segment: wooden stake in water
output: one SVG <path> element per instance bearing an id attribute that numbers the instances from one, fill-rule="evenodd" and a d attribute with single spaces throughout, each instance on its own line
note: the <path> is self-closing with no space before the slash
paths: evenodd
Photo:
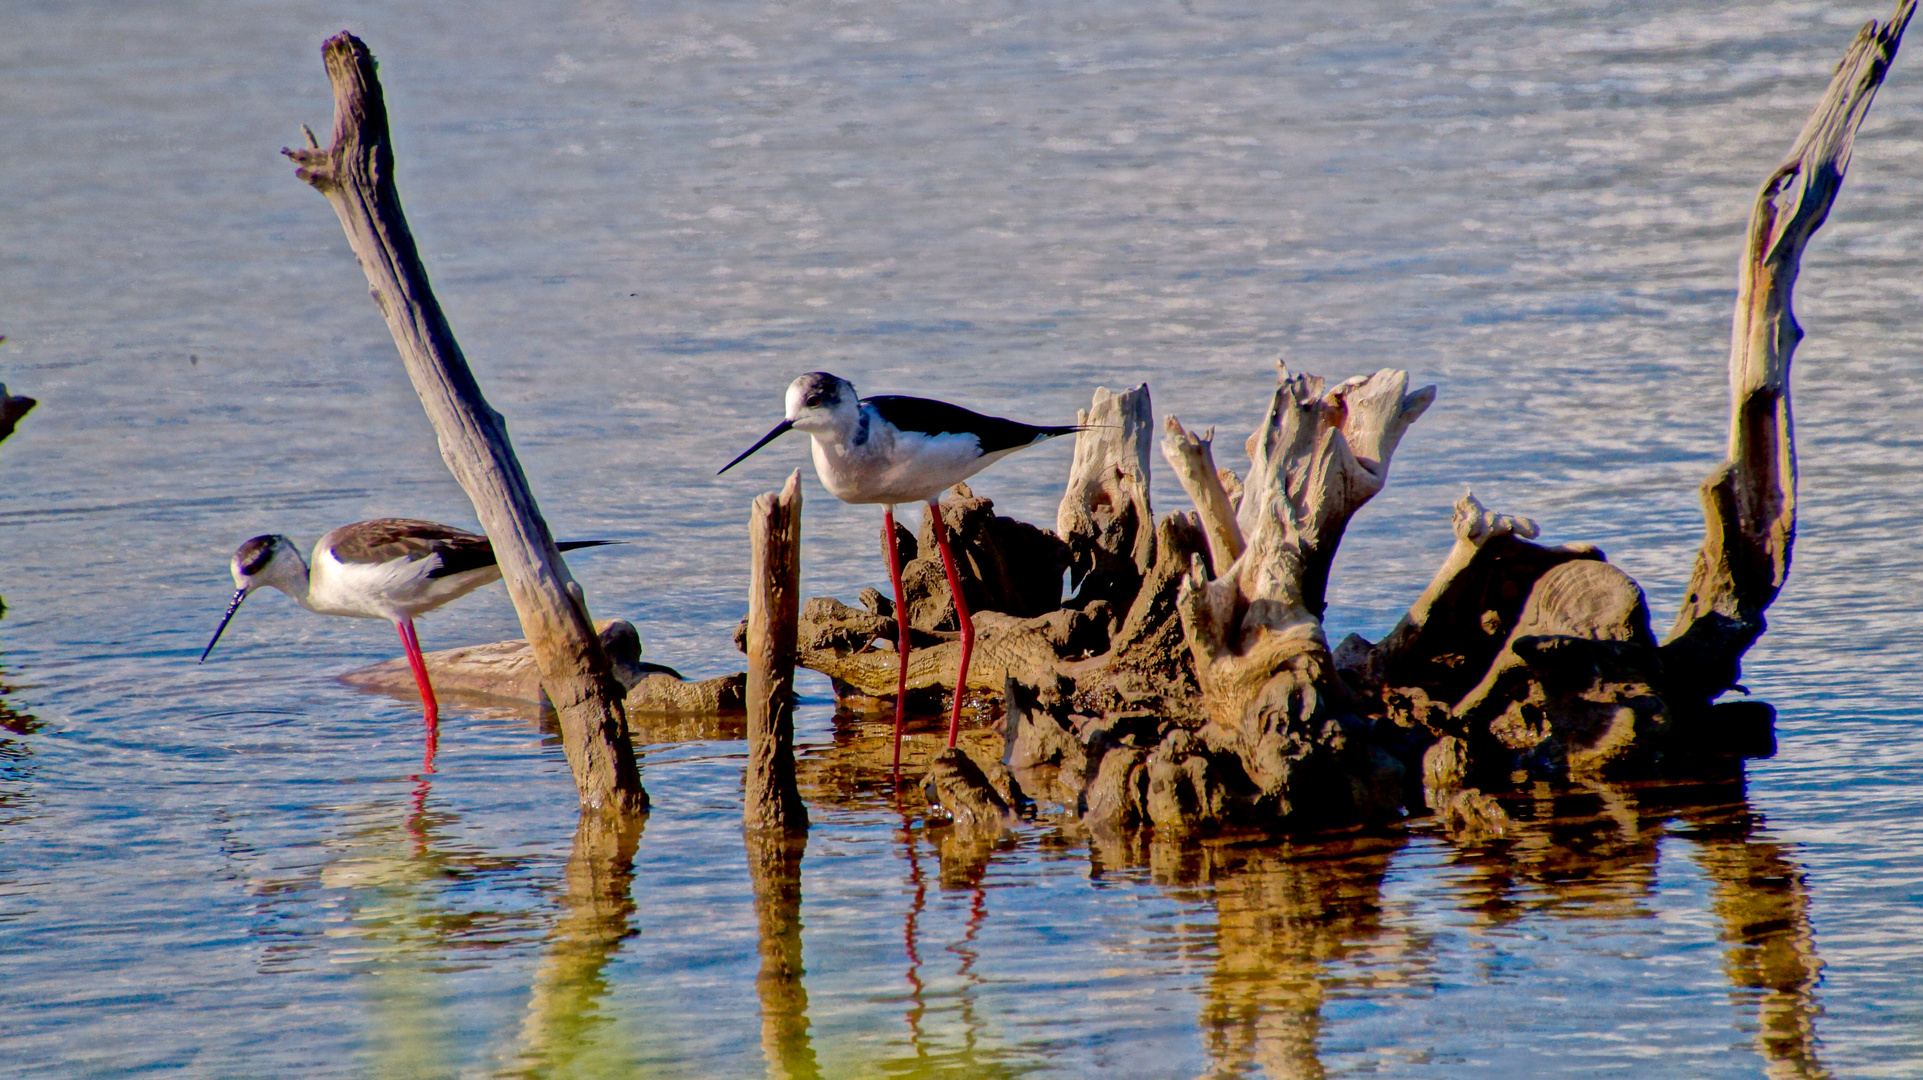
<path id="1" fill-rule="evenodd" d="M 806 830 L 809 821 L 796 784 L 793 744 L 794 679 L 799 614 L 800 472 L 795 470 L 779 493 L 765 493 L 754 500 L 750 524 L 752 554 L 747 637 L 748 760 L 743 824 L 750 829 Z"/>
<path id="2" fill-rule="evenodd" d="M 469 497 L 490 540 L 549 698 L 559 715 L 564 745 L 582 805 L 626 812 L 648 807 L 630 745 L 620 686 L 601 647 L 582 596 L 559 553 L 512 448 L 503 418 L 487 404 L 435 297 L 402 209 L 394 179 L 394 154 L 374 57 L 360 40 L 344 31 L 323 44 L 323 57 L 333 88 L 337 112 L 331 145 L 323 148 L 309 131 L 307 148 L 282 151 L 299 165 L 296 175 L 325 195 L 337 213 L 438 438 L 444 461 Z"/>

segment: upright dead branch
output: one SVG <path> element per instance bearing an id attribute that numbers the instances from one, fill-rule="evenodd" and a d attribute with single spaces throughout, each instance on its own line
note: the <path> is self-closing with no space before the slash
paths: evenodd
<path id="1" fill-rule="evenodd" d="M 622 706 L 623 691 L 603 653 L 580 590 L 557 549 L 511 446 L 503 418 L 488 406 L 435 297 L 402 210 L 394 178 L 394 154 L 375 60 L 361 41 L 345 31 L 324 43 L 323 56 L 334 90 L 336 113 L 331 145 L 322 149 L 309 133 L 309 148 L 282 151 L 299 165 L 296 175 L 326 196 L 337 213 L 438 438 L 444 460 L 469 497 L 496 553 L 506 586 L 535 655 L 549 699 L 559 713 L 565 749 L 583 805 L 626 811 L 646 809 L 647 801 L 633 757 Z"/>
<path id="2" fill-rule="evenodd" d="M 1764 614 L 1787 579 L 1794 539 L 1796 480 L 1790 373 L 1794 350 L 1803 335 L 1792 311 L 1792 294 L 1803 251 L 1835 201 L 1851 155 L 1853 140 L 1891 63 L 1916 1 L 1901 0 L 1888 23 L 1869 22 L 1858 34 L 1783 163 L 1767 178 L 1754 202 L 1733 320 L 1730 359 L 1730 428 L 1727 458 L 1701 485 L 1707 529 L 1686 597 L 1663 649 L 1670 693 L 1678 705 L 1702 705 L 1737 684 L 1741 656 L 1766 628 Z"/>
<path id="3" fill-rule="evenodd" d="M 1078 435 L 1068 484 L 1058 510 L 1056 534 L 1071 547 L 1070 579 L 1083 601 L 1099 595 L 1112 598 L 1131 596 L 1154 559 L 1154 524 L 1149 495 L 1149 448 L 1153 433 L 1153 411 L 1147 384 L 1117 394 L 1098 387 L 1089 410 L 1078 412 L 1077 423 L 1086 427 Z"/>
<path id="4" fill-rule="evenodd" d="M 1390 458 L 1404 431 L 1434 400 L 1433 386 L 1406 394 L 1407 373 L 1389 370 L 1346 381 L 1325 394 L 1320 377 L 1288 374 L 1285 367 L 1263 424 L 1247 443 L 1252 461 L 1237 524 L 1248 545 L 1242 555 L 1208 582 L 1193 577 L 1182 602 L 1184 621 L 1212 716 L 1239 718 L 1250 697 L 1286 658 L 1307 649 L 1327 651 L 1320 622 L 1329 568 L 1348 519 L 1385 484 Z"/>
<path id="5" fill-rule="evenodd" d="M 796 784 L 793 745 L 794 674 L 797 654 L 801 515 L 800 470 L 794 470 L 779 493 L 770 492 L 755 498 L 750 520 L 751 568 L 746 644 L 747 657 L 748 761 L 745 778 L 744 825 L 750 829 L 805 829 L 809 821 Z"/>
<path id="6" fill-rule="evenodd" d="M 1225 568 L 1241 555 L 1245 545 L 1236 517 L 1236 511 L 1212 457 L 1213 427 L 1201 436 L 1187 431 L 1175 417 L 1165 419 L 1165 434 L 1161 445 L 1166 459 L 1196 507 L 1207 536 L 1212 564 L 1218 568 Z"/>

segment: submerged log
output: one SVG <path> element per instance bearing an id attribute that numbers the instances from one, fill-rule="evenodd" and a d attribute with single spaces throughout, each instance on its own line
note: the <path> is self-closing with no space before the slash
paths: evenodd
<path id="1" fill-rule="evenodd" d="M 595 633 L 582 590 L 568 572 L 512 448 L 503 417 L 488 405 L 434 294 L 403 211 L 394 178 L 395 156 L 375 60 L 361 40 L 344 31 L 323 44 L 323 55 L 337 107 L 331 144 L 323 149 L 308 131 L 309 147 L 282 151 L 299 165 L 296 175 L 327 197 L 340 220 L 438 438 L 444 461 L 469 497 L 490 540 L 549 697 L 559 715 L 564 747 L 583 806 L 639 811 L 647 806 L 627 731 L 621 690 Z"/>
<path id="2" fill-rule="evenodd" d="M 622 620 L 600 620 L 594 625 L 615 677 L 624 688 L 626 713 L 739 713 L 745 709 L 745 677 L 742 673 L 701 681 L 684 680 L 673 668 L 643 661 L 639 636 L 632 624 Z M 437 694 L 499 700 L 518 704 L 547 705 L 538 666 L 525 638 L 425 653 L 424 660 Z M 411 698 L 418 689 L 403 657 L 339 675 L 338 680 L 359 689 Z"/>

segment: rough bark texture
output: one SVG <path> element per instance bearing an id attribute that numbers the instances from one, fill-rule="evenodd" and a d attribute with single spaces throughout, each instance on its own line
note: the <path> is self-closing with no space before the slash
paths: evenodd
<path id="1" fill-rule="evenodd" d="M 1153 560 L 1153 519 L 1149 495 L 1149 446 L 1153 436 L 1153 415 L 1147 384 L 1117 394 L 1098 387 L 1089 410 L 1078 412 L 1077 423 L 1085 428 L 1077 437 L 1068 486 L 1058 510 L 1056 534 L 1069 545 L 1071 556 L 1070 579 L 1080 601 L 1102 598 L 1112 601 L 1132 593 Z"/>
<path id="2" fill-rule="evenodd" d="M 1346 381 L 1325 392 L 1322 379 L 1283 371 L 1265 420 L 1248 442 L 1251 461 L 1238 521 L 1248 548 L 1212 581 L 1199 559 L 1181 589 L 1178 605 L 1209 721 L 1201 736 L 1211 748 L 1232 752 L 1254 790 L 1256 816 L 1290 824 L 1373 815 L 1387 767 L 1368 746 L 1347 711 L 1321 622 L 1329 566 L 1349 518 L 1385 484 L 1391 458 L 1402 435 L 1435 398 L 1432 386 L 1408 393 L 1406 373 L 1388 370 Z"/>
<path id="3" fill-rule="evenodd" d="M 1699 708 L 1737 684 L 1741 656 L 1766 628 L 1764 614 L 1787 579 L 1795 532 L 1796 471 L 1790 389 L 1790 364 L 1803 332 L 1793 316 L 1792 295 L 1803 251 L 1833 206 L 1850 160 L 1854 138 L 1891 63 L 1914 8 L 1914 0 L 1902 0 L 1889 22 L 1865 24 L 1839 65 L 1826 92 L 1781 165 L 1765 180 L 1754 204 L 1738 284 L 1729 360 L 1730 424 L 1727 458 L 1701 485 L 1707 530 L 1686 597 L 1662 652 L 1678 707 Z"/>
<path id="4" fill-rule="evenodd" d="M 797 654 L 801 516 L 800 471 L 794 471 L 781 490 L 755 498 L 750 518 L 751 566 L 746 644 L 747 657 L 748 762 L 745 772 L 744 825 L 750 829 L 804 830 L 809 820 L 796 786 L 794 751 L 794 672 Z"/>
<path id="5" fill-rule="evenodd" d="M 402 210 L 394 178 L 394 154 L 374 58 L 361 41 L 344 32 L 325 42 L 322 53 L 334 90 L 336 113 L 332 142 L 284 152 L 300 166 L 296 174 L 327 197 L 337 213 L 438 438 L 444 460 L 473 503 L 479 520 L 491 541 L 549 697 L 560 717 L 564 747 L 584 806 L 642 810 L 648 805 L 629 743 L 620 687 L 602 650 L 580 588 L 568 572 L 514 454 L 502 417 L 488 406 L 435 297 Z"/>
<path id="6" fill-rule="evenodd" d="M 1222 472 L 1213 461 L 1212 446 L 1215 428 L 1200 436 L 1186 431 L 1175 417 L 1165 420 L 1166 433 L 1161 445 L 1166 459 L 1195 505 L 1208 540 L 1212 566 L 1229 567 L 1242 553 L 1246 545 L 1237 520 L 1237 512 L 1225 486 Z"/>

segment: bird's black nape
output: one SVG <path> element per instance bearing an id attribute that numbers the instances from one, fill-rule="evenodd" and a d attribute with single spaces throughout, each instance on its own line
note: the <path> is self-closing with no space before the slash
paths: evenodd
<path id="1" fill-rule="evenodd" d="M 792 428 L 792 421 L 784 419 L 756 443 L 718 471 L 716 475 L 723 474 L 740 462 Z"/>
<path id="2" fill-rule="evenodd" d="M 197 663 L 203 663 L 216 644 L 239 607 L 247 595 L 247 589 L 243 588 L 238 590 L 226 611 L 215 633 Z"/>

